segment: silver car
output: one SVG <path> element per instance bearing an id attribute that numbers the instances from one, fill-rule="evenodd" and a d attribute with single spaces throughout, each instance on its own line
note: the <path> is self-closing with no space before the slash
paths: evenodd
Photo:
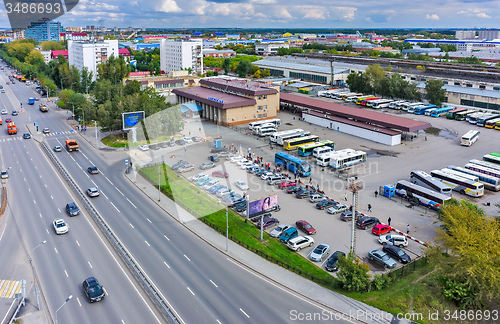
<path id="1" fill-rule="evenodd" d="M 391 258 L 384 252 L 379 250 L 373 249 L 374 250 L 370 250 L 368 255 L 370 260 L 374 261 L 378 263 L 386 268 L 393 268 L 396 266 L 396 262 Z"/>
<path id="2" fill-rule="evenodd" d="M 349 206 L 348 206 L 344 204 L 338 203 L 338 204 L 327 209 L 327 212 L 331 214 L 335 214 L 343 212 L 349 210 Z"/>
<path id="3" fill-rule="evenodd" d="M 58 235 L 67 233 L 69 230 L 69 226 L 62 218 L 58 218 L 53 221 L 53 226 L 55 231 Z"/>
<path id="4" fill-rule="evenodd" d="M 280 224 L 270 232 L 270 235 L 275 238 L 278 238 L 281 234 L 283 232 L 291 226 L 287 224 Z"/>
<path id="5" fill-rule="evenodd" d="M 325 196 L 320 194 L 314 194 L 309 197 L 309 201 L 312 203 L 319 202 L 325 199 Z"/>
<path id="6" fill-rule="evenodd" d="M 329 245 L 325 244 L 321 244 L 317 246 L 316 247 L 310 255 L 310 258 L 312 261 L 321 262 L 324 256 L 325 257 L 327 255 L 330 249 Z"/>

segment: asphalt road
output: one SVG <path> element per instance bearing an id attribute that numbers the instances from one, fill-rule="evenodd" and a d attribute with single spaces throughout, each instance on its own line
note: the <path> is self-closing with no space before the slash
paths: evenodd
<path id="1" fill-rule="evenodd" d="M 95 151 L 89 144 L 77 137 L 81 151 L 69 153 L 64 151 L 56 154 L 83 191 L 92 186 L 98 186 L 102 195 L 90 200 L 180 316 L 187 323 L 259 323 L 271 321 L 281 323 L 293 322 L 289 314 L 293 310 L 312 313 L 321 312 L 321 308 L 280 288 L 239 266 L 205 243 L 167 215 L 152 202 L 146 199 L 123 177 L 124 161 L 109 165 L 100 152 Z M 80 283 L 86 276 L 95 275 L 105 287 L 109 295 L 104 302 L 92 305 L 107 322 L 155 323 L 155 319 L 145 304 L 112 259 L 91 226 L 92 222 L 84 220 L 83 216 L 66 218 L 71 227 L 70 233 L 57 238 L 50 230 L 51 218 L 61 214 L 66 203 L 73 200 L 33 140 L 1 142 L 2 150 L 11 148 L 12 155 L 4 153 L 5 165 L 13 165 L 10 182 L 16 175 L 16 183 L 11 190 L 29 203 L 24 205 L 20 201 L 10 200 L 19 209 L 16 214 L 29 214 L 31 218 L 23 218 L 22 226 L 29 236 L 29 246 L 34 246 L 47 237 L 48 243 L 38 248 L 34 258 L 51 311 L 55 310 L 70 293 L 79 298 L 83 304 L 70 302 L 59 315 L 62 320 L 65 313 L 69 323 L 88 323 L 88 319 Z M 52 132 L 63 131 L 60 135 L 44 136 L 49 146 L 62 145 L 67 138 L 74 138 L 64 120 L 52 117 L 53 113 L 43 114 L 37 110 L 38 102 L 32 109 L 31 119 L 36 118 L 40 128 L 49 127 Z M 28 90 L 32 88 L 22 84 L 16 84 L 14 92 L 19 99 L 30 96 Z M 102 172 L 97 175 L 89 175 L 85 169 L 94 163 Z M 61 279 L 71 281 L 68 286 L 60 284 Z M 25 179 L 20 179 L 17 173 L 22 174 Z M 145 319 L 145 314 L 151 314 L 149 319 Z M 18 119 L 27 119 L 25 114 Z M 99 316 L 92 312 L 92 317 Z"/>

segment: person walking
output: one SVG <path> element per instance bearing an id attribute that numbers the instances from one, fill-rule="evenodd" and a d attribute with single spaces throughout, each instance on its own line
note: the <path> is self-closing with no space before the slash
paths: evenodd
<path id="1" fill-rule="evenodd" d="M 392 220 L 390 216 L 388 219 L 388 224 L 390 227 L 391 223 Z"/>
<path id="2" fill-rule="evenodd" d="M 347 197 L 347 193 L 345 193 L 344 196 L 344 200 L 347 201 L 348 200 Z"/>
<path id="3" fill-rule="evenodd" d="M 371 212 L 372 212 L 371 208 L 372 208 L 371 204 L 368 204 L 368 211 Z"/>
<path id="4" fill-rule="evenodd" d="M 411 225 L 407 224 L 407 234 L 409 234 L 410 230 L 410 226 Z"/>
<path id="5" fill-rule="evenodd" d="M 309 184 L 312 184 L 312 177 L 310 177 L 309 182 Z"/>
<path id="6" fill-rule="evenodd" d="M 377 189 L 374 193 L 375 197 L 376 199 L 378 195 L 378 193 Z"/>

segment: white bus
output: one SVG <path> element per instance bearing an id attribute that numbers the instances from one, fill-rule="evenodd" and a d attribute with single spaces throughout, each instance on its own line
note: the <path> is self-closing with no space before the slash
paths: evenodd
<path id="1" fill-rule="evenodd" d="M 329 166 L 335 169 L 340 169 L 361 163 L 365 162 L 367 157 L 367 156 L 366 152 L 360 151 L 356 151 L 354 152 L 337 155 L 335 155 L 331 157 L 329 162 Z"/>
<path id="2" fill-rule="evenodd" d="M 277 139 L 277 137 L 284 135 L 290 135 L 292 134 L 304 132 L 304 130 L 302 129 L 291 129 L 293 130 L 288 130 L 284 131 L 276 132 L 270 136 L 270 141 L 274 143 Z"/>
<path id="3" fill-rule="evenodd" d="M 404 111 L 408 111 L 411 107 L 424 106 L 425 106 L 425 104 L 421 102 L 416 102 L 418 103 L 406 103 L 401 105 L 401 109 Z"/>
<path id="4" fill-rule="evenodd" d="M 478 177 L 480 181 L 484 184 L 486 189 L 496 191 L 500 191 L 500 170 L 496 170 L 479 165 L 471 163 L 467 163 L 464 168 L 458 167 L 452 165 L 447 167 L 453 170 L 458 171 L 472 175 Z"/>
<path id="5" fill-rule="evenodd" d="M 276 128 L 276 126 L 274 124 L 270 123 L 266 123 L 256 126 L 254 126 L 252 130 L 254 134 L 258 134 L 259 129 L 263 128 L 267 128 L 271 127 Z"/>
<path id="6" fill-rule="evenodd" d="M 479 182 L 479 178 L 476 176 L 464 174 L 458 171 L 453 170 L 448 168 L 444 168 L 440 170 L 442 172 L 453 175 L 465 178 L 471 181 L 478 182 Z"/>
<path id="7" fill-rule="evenodd" d="M 259 128 L 257 132 L 257 135 L 261 137 L 269 136 L 274 133 L 275 133 L 277 129 L 274 127 L 261 127 L 263 128 Z"/>
<path id="8" fill-rule="evenodd" d="M 493 163 L 488 162 L 481 160 L 473 159 L 469 161 L 470 163 L 475 164 L 488 168 L 498 170 L 500 171 L 500 165 Z"/>
<path id="9" fill-rule="evenodd" d="M 399 107 L 397 106 L 404 104 L 408 102 L 404 100 L 400 100 L 398 101 L 394 101 L 389 104 L 389 108 L 396 109 Z"/>
<path id="10" fill-rule="evenodd" d="M 478 112 L 476 113 L 472 113 L 474 114 L 467 115 L 466 120 L 467 121 L 471 124 L 476 124 L 479 117 L 481 117 L 485 115 L 485 113 Z"/>
<path id="11" fill-rule="evenodd" d="M 379 99 L 381 100 L 377 100 L 377 102 L 371 102 L 368 104 L 366 105 L 370 105 L 371 103 L 371 107 L 376 109 L 385 108 L 389 107 L 389 106 L 393 101 L 394 100 L 386 99 Z"/>
<path id="12" fill-rule="evenodd" d="M 323 166 L 329 166 L 330 161 L 331 157 L 334 157 L 339 155 L 344 154 L 355 152 L 355 150 L 349 148 L 345 149 L 336 151 L 328 152 L 324 154 L 318 155 L 316 161 L 318 165 Z"/>
<path id="13" fill-rule="evenodd" d="M 413 183 L 430 189 L 445 195 L 451 196 L 452 192 L 452 188 L 449 186 L 443 183 L 438 179 L 433 177 L 429 174 L 423 171 L 419 170 L 415 170 L 410 173 L 410 181 Z"/>
<path id="14" fill-rule="evenodd" d="M 445 184 L 449 186 L 454 190 L 467 195 L 475 197 L 481 197 L 484 193 L 484 184 L 480 183 L 478 178 L 476 177 L 477 181 L 471 180 L 467 177 L 471 175 L 460 173 L 460 172 L 448 169 L 443 169 L 441 170 L 433 170 L 430 174 L 434 177 L 439 179 Z M 454 174 L 459 173 L 460 175 Z"/>
<path id="15" fill-rule="evenodd" d="M 469 147 L 476 142 L 479 138 L 479 136 L 480 132 L 476 130 L 471 130 L 469 131 L 461 137 L 461 139 L 460 144 L 464 146 L 469 146 Z"/>
<path id="16" fill-rule="evenodd" d="M 497 153 L 491 153 L 483 156 L 483 159 L 484 161 L 496 164 L 500 164 L 500 155 Z"/>
<path id="17" fill-rule="evenodd" d="M 280 135 L 276 137 L 276 141 L 275 143 L 279 145 L 283 145 L 284 141 L 287 140 L 300 137 L 309 136 L 311 132 L 307 131 L 303 131 L 301 132 L 297 132 L 293 134 L 281 135 Z"/>
<path id="18" fill-rule="evenodd" d="M 446 201 L 452 198 L 421 186 L 412 183 L 404 180 L 401 180 L 396 184 L 395 193 L 401 196 L 406 197 L 413 197 L 417 199 L 423 205 L 433 209 L 438 210 L 444 205 Z"/>
<path id="19" fill-rule="evenodd" d="M 270 119 L 258 121 L 250 122 L 249 125 L 249 129 L 252 130 L 255 128 L 253 127 L 259 126 L 266 123 L 271 123 L 277 126 L 278 128 L 281 124 L 281 120 L 276 118 L 277 119 Z"/>
<path id="20" fill-rule="evenodd" d="M 323 155 L 330 152 L 334 152 L 334 150 L 332 147 L 328 146 L 320 146 L 322 147 L 318 147 L 314 148 L 312 153 L 313 157 L 317 157 L 321 155 Z"/>

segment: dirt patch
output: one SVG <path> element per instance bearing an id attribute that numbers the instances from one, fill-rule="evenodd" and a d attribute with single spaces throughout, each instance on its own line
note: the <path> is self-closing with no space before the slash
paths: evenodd
<path id="1" fill-rule="evenodd" d="M 424 129 L 424 132 L 427 134 L 439 135 L 439 134 L 441 131 L 441 129 L 433 127 L 428 127 L 430 128 Z"/>
<path id="2" fill-rule="evenodd" d="M 434 270 L 418 278 L 414 281 L 412 282 L 415 284 L 417 283 L 429 275 L 435 272 L 437 270 Z"/>

